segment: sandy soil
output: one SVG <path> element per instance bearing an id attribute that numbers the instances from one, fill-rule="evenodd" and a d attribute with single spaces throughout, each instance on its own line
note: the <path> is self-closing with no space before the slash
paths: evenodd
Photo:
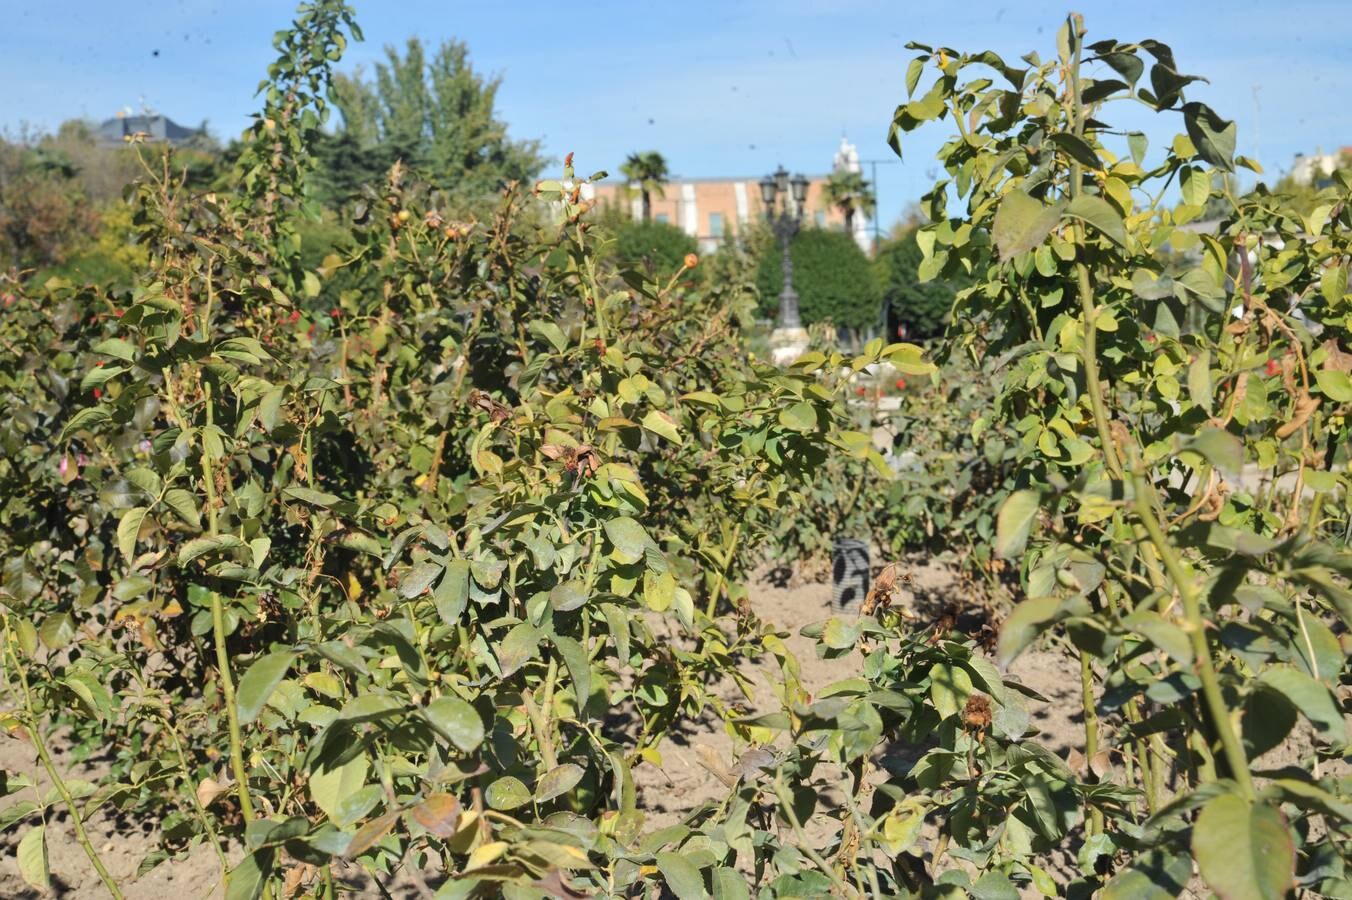
<path id="1" fill-rule="evenodd" d="M 135 871 L 144 855 L 156 846 L 155 823 L 127 821 L 99 812 L 85 826 L 111 872 L 130 900 L 184 899 L 221 897 L 219 860 L 211 848 L 201 844 L 179 858 L 163 862 L 138 878 Z M 647 827 L 654 828 L 672 823 L 704 801 L 723 797 L 727 791 L 702 760 L 709 754 L 731 768 L 734 744 L 713 714 L 689 723 L 660 746 L 663 766 L 642 766 L 635 772 L 641 807 L 648 809 Z M 798 635 L 799 628 L 830 616 L 830 584 L 816 583 L 780 586 L 760 577 L 750 591 L 755 612 L 772 625 L 792 635 L 787 643 L 800 660 L 805 687 L 811 692 L 853 674 L 857 659 L 818 660 L 809 640 Z M 1060 753 L 1081 740 L 1082 728 L 1077 711 L 1077 671 L 1060 655 L 1032 652 L 1020 659 L 1011 671 L 1023 682 L 1048 697 L 1048 704 L 1033 704 L 1033 714 L 1043 742 Z M 48 824 L 53 896 L 80 900 L 107 895 L 77 841 L 69 817 L 63 813 L 52 817 Z M 956 590 L 948 571 L 934 565 L 912 568 L 914 581 L 904 601 L 918 608 L 951 599 Z M 756 686 L 754 700 L 748 704 L 730 681 L 716 687 L 723 699 L 766 711 L 777 707 L 770 685 L 778 677 L 773 658 L 751 666 L 750 675 Z M 19 876 L 15 848 L 24 828 L 0 842 L 0 898 L 36 898 L 41 895 L 26 886 Z M 31 746 L 15 737 L 0 735 L 0 767 L 33 774 L 45 793 L 46 783 Z M 98 779 L 99 766 L 58 760 L 68 778 Z M 407 881 L 386 885 L 393 896 L 417 896 Z M 368 882 L 361 896 L 381 896 Z M 237 847 L 229 854 L 232 864 L 238 857 Z M 343 873 L 357 881 L 358 872 Z"/>

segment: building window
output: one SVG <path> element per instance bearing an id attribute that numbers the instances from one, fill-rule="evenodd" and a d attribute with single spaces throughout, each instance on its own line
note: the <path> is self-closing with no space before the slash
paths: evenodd
<path id="1" fill-rule="evenodd" d="M 724 223 L 723 214 L 720 212 L 710 212 L 708 219 L 708 234 L 713 237 L 720 237 L 723 235 Z"/>
<path id="2" fill-rule="evenodd" d="M 815 223 L 818 228 L 824 228 L 826 224 L 826 215 L 825 211 L 819 210 L 815 214 Z"/>
<path id="3" fill-rule="evenodd" d="M 667 224 L 670 222 L 669 215 L 665 213 L 659 213 L 654 216 L 654 220 L 658 223 Z"/>

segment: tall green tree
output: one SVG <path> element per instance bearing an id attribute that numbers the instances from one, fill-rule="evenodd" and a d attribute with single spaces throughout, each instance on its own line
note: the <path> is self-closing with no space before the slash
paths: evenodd
<path id="1" fill-rule="evenodd" d="M 641 197 L 642 219 L 645 223 L 651 220 L 652 196 L 664 197 L 664 183 L 670 178 L 665 158 L 657 150 L 631 153 L 621 167 L 622 174 L 627 178 L 632 190 L 637 191 Z"/>
<path id="2" fill-rule="evenodd" d="M 461 194 L 478 195 L 496 190 L 505 181 L 532 179 L 544 165 L 538 141 L 510 139 L 507 124 L 497 117 L 495 105 L 501 78 L 481 75 L 471 66 L 467 45 L 456 40 L 446 41 L 429 57 L 419 39 L 410 37 L 402 54 L 395 47 L 386 46 L 386 60 L 376 65 L 373 79 L 359 71 L 333 78 L 333 99 L 342 114 L 341 144 L 332 141 L 331 163 L 347 167 L 344 172 L 329 175 L 332 183 L 344 184 L 395 158 L 417 167 L 438 187 Z"/>
<path id="3" fill-rule="evenodd" d="M 884 307 L 888 312 L 889 339 L 898 339 L 894 330 L 898 325 L 905 326 L 907 340 L 924 340 L 943 335 L 946 320 L 957 292 L 972 283 L 972 277 L 960 271 L 942 279 L 922 280 L 918 272 L 924 256 L 916 240 L 917 227 L 911 225 L 898 228 L 879 247 L 874 262 L 877 280 L 881 288 Z"/>
<path id="4" fill-rule="evenodd" d="M 871 185 L 866 181 L 861 173 L 845 169 L 838 169 L 831 174 L 823 186 L 824 197 L 829 204 L 841 210 L 845 220 L 845 230 L 853 235 L 855 214 L 870 215 L 874 209 L 875 201 Z"/>

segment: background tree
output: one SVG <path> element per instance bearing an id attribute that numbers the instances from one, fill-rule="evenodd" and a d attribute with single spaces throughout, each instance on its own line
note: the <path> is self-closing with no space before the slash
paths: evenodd
<path id="1" fill-rule="evenodd" d="M 856 333 L 879 323 L 880 292 L 870 261 L 851 236 L 842 232 L 814 228 L 801 231 L 791 243 L 795 286 L 799 295 L 800 313 L 805 324 L 827 321 Z M 761 295 L 761 313 L 766 316 L 774 316 L 782 283 L 781 257 L 778 242 L 769 245 L 761 258 L 757 278 L 757 285 Z"/>
<path id="2" fill-rule="evenodd" d="M 618 261 L 623 265 L 648 268 L 659 276 L 667 276 L 681 267 L 687 254 L 697 253 L 698 247 L 695 239 L 676 226 L 663 222 L 623 220 L 615 226 L 616 242 L 614 251 Z"/>
<path id="3" fill-rule="evenodd" d="M 465 196 L 476 196 L 495 191 L 505 181 L 532 179 L 544 165 L 537 140 L 511 140 L 507 125 L 496 116 L 495 101 L 501 78 L 481 76 L 470 64 L 467 45 L 454 40 L 443 43 L 429 60 L 419 39 L 410 37 L 402 56 L 395 47 L 386 47 L 386 61 L 376 65 L 374 79 L 368 81 L 361 70 L 333 78 L 333 98 L 344 120 L 339 134 L 328 141 L 322 160 L 329 167 L 324 180 L 334 190 L 363 181 L 396 158 L 420 169 L 435 186 Z"/>
<path id="4" fill-rule="evenodd" d="M 912 224 L 900 226 L 879 246 L 874 265 L 889 328 L 888 339 L 897 339 L 895 330 L 898 325 L 905 326 L 907 340 L 922 340 L 941 336 L 956 293 L 971 282 L 971 278 L 961 273 L 949 278 L 922 281 L 918 274 L 924 256 L 916 241 L 916 226 Z"/>
<path id="5" fill-rule="evenodd" d="M 93 236 L 98 224 L 97 213 L 84 196 L 76 179 L 77 168 L 63 154 L 0 139 L 0 265 L 22 270 L 48 266 L 63 261 L 73 248 Z"/>
<path id="6" fill-rule="evenodd" d="M 846 232 L 853 234 L 855 214 L 870 215 L 876 206 L 872 189 L 861 173 L 840 168 L 830 175 L 824 185 L 824 197 L 829 204 L 841 210 L 844 216 Z"/>
<path id="7" fill-rule="evenodd" d="M 669 178 L 667 164 L 663 156 L 657 151 L 631 153 L 621 167 L 621 172 L 626 178 L 632 190 L 636 190 L 641 198 L 642 220 L 647 223 L 651 218 L 651 201 L 653 195 L 664 197 L 664 184 Z"/>

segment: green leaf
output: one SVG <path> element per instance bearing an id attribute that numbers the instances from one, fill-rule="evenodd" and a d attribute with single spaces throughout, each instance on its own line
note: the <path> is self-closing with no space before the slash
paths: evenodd
<path id="1" fill-rule="evenodd" d="M 105 404 L 84 408 L 71 417 L 62 430 L 59 440 L 63 442 L 72 434 L 82 429 L 94 428 L 111 420 L 112 414 L 109 407 Z"/>
<path id="2" fill-rule="evenodd" d="M 162 480 L 156 472 L 144 467 L 135 467 L 125 471 L 125 478 L 130 483 L 146 493 L 150 497 L 157 498 L 162 489 Z"/>
<path id="3" fill-rule="evenodd" d="M 521 806 L 529 802 L 532 798 L 531 793 L 524 783 L 514 776 L 504 776 L 491 783 L 485 793 L 485 799 L 489 806 L 498 810 L 510 810 Z"/>
<path id="4" fill-rule="evenodd" d="M 1043 241 L 1060 220 L 1063 206 L 1060 202 L 1050 205 L 1045 204 L 1020 190 L 1015 189 L 1006 194 L 1000 202 L 992 224 L 992 237 L 999 249 L 1001 261 L 1007 261 L 1020 253 L 1033 249 Z"/>
<path id="5" fill-rule="evenodd" d="M 724 866 L 720 866 L 713 869 L 713 894 L 714 900 L 749 900 L 749 891 L 746 877 L 732 868 Z"/>
<path id="6" fill-rule="evenodd" d="M 643 428 L 678 445 L 681 441 L 678 428 L 674 420 L 665 412 L 655 409 L 649 411 L 643 418 L 641 422 Z"/>
<path id="7" fill-rule="evenodd" d="M 1186 130 L 1200 157 L 1211 164 L 1228 171 L 1233 171 L 1236 140 L 1236 127 L 1233 121 L 1224 120 L 1205 104 L 1194 101 L 1183 104 L 1182 111 Z"/>
<path id="8" fill-rule="evenodd" d="M 444 564 L 437 560 L 422 560 L 411 567 L 403 576 L 399 584 L 399 595 L 407 599 L 411 599 L 417 597 L 430 588 L 432 584 L 445 568 Z"/>
<path id="9" fill-rule="evenodd" d="M 818 422 L 817 411 L 813 405 L 804 401 L 798 401 L 780 410 L 778 420 L 783 427 L 798 432 L 810 432 L 815 430 Z"/>
<path id="10" fill-rule="evenodd" d="M 178 559 L 179 567 L 185 566 L 193 560 L 206 554 L 245 548 L 246 544 L 239 538 L 233 535 L 224 534 L 212 536 L 202 537 L 189 541 L 180 548 Z"/>
<path id="11" fill-rule="evenodd" d="M 1153 850 L 1135 856 L 1130 867 L 1121 871 L 1110 880 L 1100 895 L 1100 900 L 1173 900 L 1183 893 L 1192 874 L 1192 861 L 1185 855 L 1166 855 L 1161 851 Z"/>
<path id="12" fill-rule="evenodd" d="M 265 705 L 271 695 L 285 676 L 297 654 L 292 651 L 278 651 L 266 655 L 255 661 L 240 679 L 236 694 L 238 714 L 241 723 L 246 724 L 254 721 Z"/>
<path id="13" fill-rule="evenodd" d="M 536 787 L 535 798 L 537 802 L 546 802 L 571 791 L 581 780 L 585 772 L 584 768 L 572 763 L 564 763 L 552 769 L 541 777 Z"/>
<path id="14" fill-rule="evenodd" d="M 1125 246 L 1127 237 L 1125 227 L 1122 217 L 1108 202 L 1097 196 L 1084 194 L 1072 200 L 1065 210 L 1065 216 L 1076 218 L 1091 226 L 1120 246 Z"/>
<path id="15" fill-rule="evenodd" d="M 591 693 L 591 673 L 588 655 L 580 643 L 575 639 L 559 635 L 553 635 L 552 640 L 564 660 L 572 682 L 578 708 L 584 707 Z"/>
<path id="16" fill-rule="evenodd" d="M 662 852 L 656 854 L 656 864 L 663 877 L 665 886 L 680 900 L 702 900 L 708 896 L 699 869 L 682 855 L 674 852 Z"/>
<path id="17" fill-rule="evenodd" d="M 1209 197 L 1211 188 L 1210 175 L 1201 169 L 1194 166 L 1185 166 L 1179 171 L 1181 192 L 1185 203 L 1193 206 L 1204 207 Z"/>
<path id="18" fill-rule="evenodd" d="M 1001 505 L 997 517 L 996 538 L 994 548 L 998 555 L 1007 559 L 1015 558 L 1022 555 L 1033 524 L 1038 513 L 1041 497 L 1039 492 L 1032 490 L 1018 490 L 1009 495 Z"/>
<path id="19" fill-rule="evenodd" d="M 930 374 L 937 371 L 937 365 L 924 359 L 924 352 L 922 348 L 916 345 L 908 343 L 896 343 L 888 346 L 881 352 L 881 358 L 899 372 L 903 374 L 921 376 Z"/>
<path id="20" fill-rule="evenodd" d="M 89 370 L 82 378 L 80 386 L 82 390 L 88 390 L 102 385 L 127 371 L 128 367 L 118 366 L 99 366 Z"/>
<path id="21" fill-rule="evenodd" d="M 528 330 L 534 334 L 545 339 L 558 352 L 562 352 L 567 349 L 568 344 L 567 339 L 562 330 L 552 322 L 540 320 L 536 320 L 529 323 Z"/>
<path id="22" fill-rule="evenodd" d="M 326 763 L 320 763 L 320 767 L 309 774 L 308 785 L 310 794 L 317 806 L 342 830 L 357 822 L 361 815 L 360 811 L 354 815 L 351 805 L 342 802 L 364 786 L 369 767 L 365 753 L 357 753 L 345 762 L 331 767 Z"/>
<path id="23" fill-rule="evenodd" d="M 481 717 L 475 708 L 468 702 L 454 695 L 444 695 L 431 701 L 423 711 L 430 724 L 443 736 L 463 752 L 470 753 L 481 744 L 485 735 L 484 725 Z"/>
<path id="24" fill-rule="evenodd" d="M 53 613 L 44 618 L 41 625 L 38 629 L 38 635 L 46 646 L 55 650 L 65 647 L 73 639 L 75 631 L 73 617 L 68 613 Z"/>
<path id="25" fill-rule="evenodd" d="M 929 672 L 931 698 L 937 711 L 944 718 L 954 715 L 960 710 L 974 690 L 970 675 L 963 668 L 945 663 L 936 663 Z"/>
<path id="26" fill-rule="evenodd" d="M 503 677 L 508 677 L 516 672 L 530 660 L 539 655 L 540 630 L 526 621 L 512 627 L 496 648 L 498 663 Z"/>
<path id="27" fill-rule="evenodd" d="M 1211 356 L 1209 349 L 1198 352 L 1188 370 L 1188 388 L 1193 403 L 1209 414 L 1213 411 L 1213 388 L 1210 370 Z"/>
<path id="28" fill-rule="evenodd" d="M 1330 305 L 1336 307 L 1340 305 L 1347 292 L 1348 280 L 1348 268 L 1340 265 L 1325 268 L 1320 280 L 1320 286 L 1321 294 Z"/>
<path id="29" fill-rule="evenodd" d="M 1143 132 L 1129 132 L 1127 136 L 1129 151 L 1134 162 L 1139 166 L 1143 163 L 1148 147 L 1148 138 Z M 1139 59 L 1137 63 L 1139 66 Z"/>
<path id="30" fill-rule="evenodd" d="M 999 658 L 1002 664 L 1008 664 L 1031 643 L 1042 629 L 1043 624 L 1053 620 L 1059 611 L 1060 601 L 1054 595 L 1023 600 L 1017 604 L 1001 626 L 998 645 Z"/>
<path id="31" fill-rule="evenodd" d="M 17 860 L 20 873 L 25 882 L 39 891 L 46 892 L 50 885 L 50 873 L 47 844 L 45 838 L 45 825 L 40 824 L 30 829 L 18 843 L 17 852 Z"/>
<path id="32" fill-rule="evenodd" d="M 905 79 L 908 98 L 913 96 L 923 71 L 927 58 L 926 56 L 920 56 L 911 60 L 908 65 Z"/>
<path id="33" fill-rule="evenodd" d="M 1143 636 L 1152 644 L 1184 666 L 1191 666 L 1194 656 L 1190 640 L 1184 630 L 1158 613 L 1147 611 L 1138 611 L 1127 617 L 1123 622 L 1123 626 L 1132 631 Z"/>
<path id="34" fill-rule="evenodd" d="M 1199 454 L 1214 466 L 1234 475 L 1238 475 L 1243 467 L 1243 445 L 1239 438 L 1228 431 L 1218 427 L 1207 427 L 1185 443 L 1184 448 Z"/>
<path id="35" fill-rule="evenodd" d="M 1073 134 L 1064 132 L 1059 132 L 1050 135 L 1049 139 L 1055 147 L 1063 152 L 1073 160 L 1093 170 L 1103 169 L 1102 163 L 1092 146 L 1084 139 Z"/>
<path id="36" fill-rule="evenodd" d="M 1227 900 L 1280 900 L 1294 887 L 1295 865 L 1295 847 L 1285 819 L 1278 810 L 1264 803 L 1251 803 L 1238 795 L 1227 793 L 1211 799 L 1202 809 L 1193 828 L 1192 849 L 1202 876 L 1210 887 Z"/>
<path id="37" fill-rule="evenodd" d="M 164 503 L 186 524 L 195 529 L 200 529 L 201 521 L 196 498 L 194 494 L 188 490 L 181 488 L 172 488 L 165 492 L 163 499 Z"/>
<path id="38" fill-rule="evenodd" d="M 1018 900 L 1020 895 L 1018 890 L 1006 875 L 998 871 L 988 871 L 979 878 L 971 887 L 970 894 L 976 900 Z"/>
<path id="39" fill-rule="evenodd" d="M 95 673 L 75 670 L 66 675 L 61 682 L 75 694 L 93 716 L 102 719 L 108 719 L 114 712 L 113 697 Z M 44 633 L 44 641 L 48 640 Z"/>
<path id="40" fill-rule="evenodd" d="M 1267 668 L 1259 674 L 1259 682 L 1279 692 L 1306 717 L 1321 735 L 1328 739 L 1340 742 L 1346 739 L 1345 723 L 1328 688 L 1320 681 L 1315 679 L 1291 665 L 1283 664 Z"/>
<path id="41" fill-rule="evenodd" d="M 148 507 L 133 507 L 125 512 L 120 519 L 117 530 L 117 539 L 119 550 L 128 561 L 132 560 L 135 554 L 135 547 L 138 535 L 148 511 Z"/>
<path id="42" fill-rule="evenodd" d="M 136 348 L 128 341 L 118 338 L 109 338 L 98 342 L 91 346 L 91 351 L 95 353 L 110 356 L 128 362 L 135 362 Z"/>
<path id="43" fill-rule="evenodd" d="M 1319 391 L 1336 402 L 1343 403 L 1352 402 L 1352 378 L 1346 373 L 1332 369 L 1321 369 L 1315 373 Z"/>
<path id="44" fill-rule="evenodd" d="M 282 491 L 285 496 L 320 507 L 327 508 L 338 502 L 340 498 L 334 495 L 302 486 L 291 486 Z"/>
<path id="45" fill-rule="evenodd" d="M 446 625 L 457 625 L 467 605 L 470 588 L 470 576 L 471 566 L 468 560 L 456 559 L 447 562 L 443 576 L 433 592 L 432 599 L 440 617 Z"/>
<path id="46" fill-rule="evenodd" d="M 642 560 L 650 540 L 646 532 L 637 520 L 626 515 L 605 521 L 603 528 L 612 546 L 611 556 L 619 562 L 625 564 L 632 564 Z"/>
<path id="47" fill-rule="evenodd" d="M 271 872 L 271 861 L 275 852 L 272 848 L 268 848 L 246 855 L 229 873 L 228 883 L 224 900 L 255 900 L 261 895 L 265 880 L 265 869 Z"/>

